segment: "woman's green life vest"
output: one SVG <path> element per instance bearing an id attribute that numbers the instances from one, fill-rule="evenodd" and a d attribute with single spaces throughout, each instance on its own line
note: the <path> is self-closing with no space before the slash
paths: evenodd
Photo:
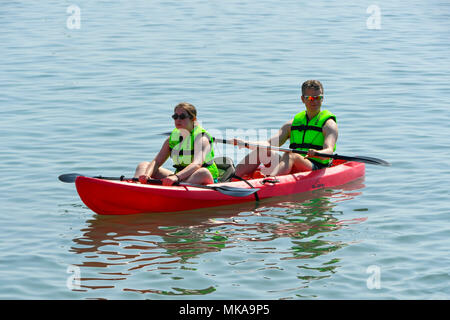
<path id="1" fill-rule="evenodd" d="M 206 154 L 203 165 L 202 166 L 206 168 L 211 172 L 213 179 L 217 179 L 219 175 L 218 169 L 214 161 L 213 162 L 214 157 L 213 140 L 210 134 L 204 129 L 200 126 L 196 126 L 191 132 L 190 136 L 183 138 L 180 131 L 176 128 L 172 131 L 169 140 L 170 155 L 173 161 L 173 165 L 176 169 L 176 172 L 179 172 L 192 163 L 194 156 L 194 143 L 199 135 L 206 135 L 209 139 L 211 148 L 208 154 Z"/>
<path id="2" fill-rule="evenodd" d="M 323 110 L 317 114 L 314 118 L 308 120 L 306 110 L 295 115 L 291 128 L 290 143 L 289 148 L 304 151 L 311 149 L 319 150 L 323 149 L 324 137 L 322 129 L 326 121 L 331 118 L 337 123 L 336 116 L 327 110 Z M 327 165 L 330 163 L 330 159 L 321 159 L 313 157 L 308 158 L 311 159 L 322 164 Z M 333 151 L 337 150 L 335 144 Z"/>

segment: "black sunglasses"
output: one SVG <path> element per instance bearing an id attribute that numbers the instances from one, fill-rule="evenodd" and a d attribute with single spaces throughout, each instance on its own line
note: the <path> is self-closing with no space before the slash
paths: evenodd
<path id="1" fill-rule="evenodd" d="M 178 118 L 182 120 L 183 120 L 189 117 L 190 119 L 190 116 L 189 116 L 184 113 L 180 115 L 176 114 L 173 114 L 172 117 L 174 120 L 177 120 Z"/>

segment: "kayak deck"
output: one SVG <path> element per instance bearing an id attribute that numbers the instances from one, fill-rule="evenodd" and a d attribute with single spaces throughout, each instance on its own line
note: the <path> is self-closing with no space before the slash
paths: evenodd
<path id="1" fill-rule="evenodd" d="M 303 172 L 268 178 L 251 179 L 247 180 L 254 188 L 258 188 L 257 197 L 251 195 L 244 197 L 235 197 L 223 194 L 214 190 L 210 190 L 187 186 L 166 186 L 147 184 L 143 184 L 127 181 L 114 181 L 80 176 L 75 181 L 78 194 L 85 205 L 98 214 L 107 215 L 118 215 L 159 212 L 172 212 L 219 206 L 245 202 L 272 197 L 294 194 L 345 184 L 365 175 L 365 164 L 356 162 L 336 162 L 332 167 L 314 171 Z M 224 185 L 239 188 L 251 188 L 243 181 L 231 181 L 233 182 L 217 183 L 213 186 Z"/>

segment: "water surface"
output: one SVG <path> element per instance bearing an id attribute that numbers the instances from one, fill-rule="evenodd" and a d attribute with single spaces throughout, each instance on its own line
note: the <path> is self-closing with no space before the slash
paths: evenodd
<path id="1" fill-rule="evenodd" d="M 373 3 L 274 1 L 210 1 L 135 1 L 129 2 L 71 1 L 3 1 L 0 10 L 1 24 L 0 171 L 5 182 L 0 187 L 1 208 L 0 223 L 0 299 L 446 299 L 450 297 L 449 240 L 449 119 L 449 3 L 445 1 L 376 2 L 381 14 L 379 29 L 368 29 L 368 7 Z M 320 79 L 326 88 L 324 106 L 337 115 L 339 128 L 338 152 L 347 155 L 368 155 L 391 161 L 391 168 L 366 165 L 366 179 L 347 186 L 263 203 L 171 214 L 106 217 L 96 215 L 79 200 L 73 185 L 59 183 L 57 175 L 74 171 L 89 175 L 130 176 L 138 162 L 153 159 L 165 138 L 157 135 L 172 129 L 171 110 L 181 100 L 197 105 L 202 126 L 215 133 L 265 136 L 301 111 L 299 84 L 308 79 Z M 69 5 L 80 7 L 80 29 L 68 29 Z M 246 151 L 217 145 L 217 155 L 225 154 L 238 161 Z M 376 271 L 379 276 L 379 289 L 372 286 Z"/>

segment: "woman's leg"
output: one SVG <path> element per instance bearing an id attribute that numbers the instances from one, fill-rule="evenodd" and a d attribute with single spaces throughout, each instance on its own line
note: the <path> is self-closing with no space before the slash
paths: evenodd
<path id="1" fill-rule="evenodd" d="M 205 168 L 200 168 L 197 170 L 190 176 L 184 181 L 188 183 L 199 184 L 204 184 L 202 185 L 210 184 L 214 183 L 214 180 L 209 170 Z"/>
<path id="2" fill-rule="evenodd" d="M 174 173 L 174 172 L 171 171 L 167 169 L 160 167 L 152 176 L 151 178 L 157 179 L 161 179 L 166 177 Z"/>
<path id="3" fill-rule="evenodd" d="M 140 163 L 139 163 L 136 169 L 134 176 L 135 178 L 139 178 L 142 174 L 143 176 L 147 170 L 148 166 L 152 163 L 150 162 L 145 161 Z M 152 176 L 151 178 L 157 179 L 161 179 L 166 177 L 171 174 L 174 174 L 170 170 L 160 167 Z"/>

